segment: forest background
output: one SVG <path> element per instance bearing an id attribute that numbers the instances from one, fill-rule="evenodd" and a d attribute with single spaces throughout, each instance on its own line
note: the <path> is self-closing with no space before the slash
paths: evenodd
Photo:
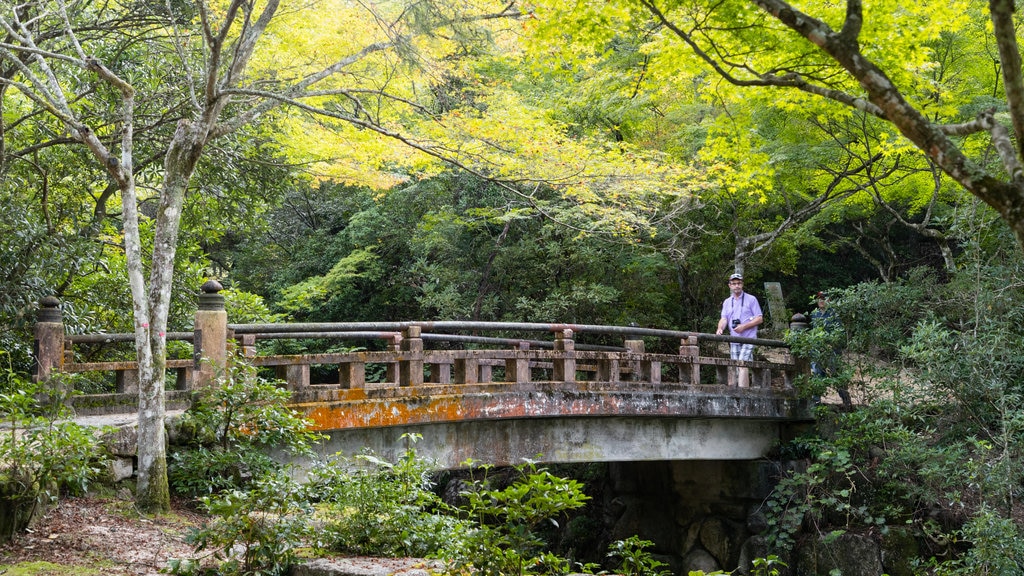
<path id="1" fill-rule="evenodd" d="M 230 321 L 484 320 L 636 325 L 711 332 L 730 272 L 743 271 L 749 290 L 764 300 L 763 281 L 780 282 L 790 311 L 809 311 L 816 291 L 828 290 L 847 327 L 845 347 L 891 372 L 872 376 L 854 452 L 882 445 L 896 471 L 922 476 L 884 515 L 958 531 L 975 520 L 1001 535 L 1018 530 L 1021 480 L 1021 264 L 1020 59 L 1013 60 L 1018 16 L 1003 3 L 800 3 L 821 19 L 797 18 L 786 3 L 487 2 L 36 2 L 3 7 L 1 43 L 0 258 L 0 343 L 17 371 L 31 371 L 34 311 L 41 296 L 57 296 L 70 332 L 136 332 L 139 350 L 156 357 L 153 382 L 162 383 L 163 332 L 190 329 L 199 285 L 213 277 L 225 285 Z"/>

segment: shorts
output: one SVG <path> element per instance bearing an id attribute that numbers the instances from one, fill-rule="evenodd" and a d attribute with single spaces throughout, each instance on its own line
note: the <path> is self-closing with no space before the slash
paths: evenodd
<path id="1" fill-rule="evenodd" d="M 730 343 L 730 358 L 736 360 L 753 361 L 753 356 L 754 344 L 745 344 L 732 342 L 734 343 Z"/>

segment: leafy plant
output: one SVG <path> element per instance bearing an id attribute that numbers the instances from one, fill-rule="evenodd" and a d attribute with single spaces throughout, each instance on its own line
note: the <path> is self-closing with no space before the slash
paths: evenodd
<path id="1" fill-rule="evenodd" d="M 463 525 L 432 490 L 431 467 L 410 447 L 396 463 L 388 462 L 370 453 L 360 454 L 351 461 L 340 456 L 317 465 L 310 474 L 305 489 L 309 501 L 320 502 L 317 516 L 323 519 L 319 545 L 335 551 L 367 555 L 394 556 L 430 556 L 452 539 L 457 539 L 464 530 Z M 419 435 L 402 435 L 411 442 L 415 442 Z"/>
<path id="2" fill-rule="evenodd" d="M 219 576 L 279 576 L 287 573 L 297 556 L 296 551 L 309 537 L 311 526 L 307 520 L 313 512 L 298 484 L 283 472 L 264 475 L 250 484 L 248 490 L 233 489 L 201 498 L 202 507 L 214 518 L 211 523 L 193 532 L 188 539 L 199 553 L 209 550 L 217 566 L 204 568 L 203 561 L 175 559 L 168 564 L 171 574 L 215 574 Z"/>
<path id="3" fill-rule="evenodd" d="M 171 452 L 169 479 L 173 488 L 179 493 L 192 496 L 210 494 L 225 490 L 243 488 L 264 475 L 276 472 L 280 466 L 269 455 L 269 449 L 282 449 L 295 454 L 312 454 L 312 442 L 319 436 L 309 430 L 308 422 L 286 406 L 291 394 L 276 381 L 260 377 L 253 366 L 236 359 L 223 379 L 211 389 L 197 393 L 190 408 L 185 414 L 179 428 L 186 442 Z"/>
<path id="4" fill-rule="evenodd" d="M 641 539 L 635 535 L 626 539 L 613 542 L 609 547 L 608 557 L 620 558 L 618 571 L 626 576 L 664 576 L 672 574 L 667 570 L 661 570 L 666 564 L 652 558 L 647 549 L 653 546 L 653 542 Z"/>
<path id="5" fill-rule="evenodd" d="M 443 551 L 442 555 L 458 569 L 472 569 L 475 574 L 502 576 L 531 573 L 532 568 L 552 565 L 550 557 L 545 556 L 544 541 L 539 535 L 539 528 L 544 524 L 557 525 L 559 515 L 583 506 L 589 498 L 583 493 L 581 484 L 575 480 L 558 477 L 528 461 L 514 468 L 519 477 L 504 489 L 491 488 L 487 474 L 491 467 L 485 466 L 478 468 L 485 473 L 484 479 L 474 480 L 469 489 L 461 493 L 466 503 L 460 507 L 465 516 L 476 524 L 464 536 Z"/>
<path id="6" fill-rule="evenodd" d="M 93 431 L 66 419 L 70 413 L 64 402 L 74 386 L 56 377 L 44 383 L 38 383 L 15 372 L 8 361 L 8 367 L 0 375 L 0 414 L 5 424 L 0 432 L 0 502 L 9 507 L 0 517 L 0 540 L 6 540 L 24 528 L 39 504 L 56 501 L 62 493 L 81 494 L 101 474 L 105 452 Z"/>
<path id="7" fill-rule="evenodd" d="M 967 523 L 959 534 L 963 541 L 970 543 L 971 547 L 963 557 L 939 564 L 933 568 L 936 576 L 962 576 L 982 574 L 1007 575 L 1020 574 L 1024 569 L 1024 542 L 1020 528 L 1010 519 L 1004 518 L 990 509 L 984 509 Z"/>
<path id="8" fill-rule="evenodd" d="M 766 538 L 769 550 L 790 551 L 795 543 L 795 536 L 804 524 L 823 527 L 829 523 L 825 518 L 844 527 L 854 523 L 876 527 L 884 527 L 886 521 L 884 517 L 874 512 L 868 505 L 858 502 L 855 496 L 858 486 L 857 477 L 859 473 L 854 465 L 849 452 L 822 441 L 813 446 L 814 453 L 805 470 L 794 470 L 780 480 L 765 506 L 768 528 Z M 831 531 L 836 534 L 842 531 Z"/>

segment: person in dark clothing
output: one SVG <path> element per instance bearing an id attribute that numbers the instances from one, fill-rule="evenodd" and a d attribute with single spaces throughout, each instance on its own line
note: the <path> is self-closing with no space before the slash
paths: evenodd
<path id="1" fill-rule="evenodd" d="M 818 292 L 816 296 L 817 307 L 811 314 L 811 323 L 812 327 L 820 328 L 828 335 L 836 337 L 831 350 L 821 359 L 811 364 L 812 374 L 817 377 L 833 377 L 838 375 L 842 348 L 837 332 L 842 330 L 842 324 L 838 315 L 829 305 L 826 295 L 822 292 Z M 845 407 L 852 407 L 852 402 L 848 389 L 842 387 L 836 389 Z"/>

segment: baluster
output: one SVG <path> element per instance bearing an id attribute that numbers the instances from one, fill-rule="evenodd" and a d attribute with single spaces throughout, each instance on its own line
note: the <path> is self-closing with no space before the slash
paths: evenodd
<path id="1" fill-rule="evenodd" d="M 699 348 L 698 341 L 696 336 L 688 336 L 680 341 L 679 356 L 689 359 L 689 364 L 679 364 L 679 379 L 681 384 L 700 385 L 701 380 L 699 359 Z"/>
<path id="2" fill-rule="evenodd" d="M 627 362 L 629 373 L 629 380 L 635 382 L 645 380 L 644 375 L 644 368 L 641 363 L 640 358 L 637 356 L 644 353 L 644 342 L 641 340 L 626 340 L 624 343 L 625 348 L 627 348 Z"/>
<path id="3" fill-rule="evenodd" d="M 619 382 L 621 377 L 619 356 L 619 352 L 608 352 L 606 357 L 597 361 L 597 371 L 595 377 L 596 381 L 601 382 L 610 383 Z"/>
<path id="4" fill-rule="evenodd" d="M 344 362 L 339 364 L 339 385 L 340 389 L 365 388 L 365 363 L 360 361 L 354 361 L 352 362 Z"/>
<path id="5" fill-rule="evenodd" d="M 255 334 L 244 334 L 238 336 L 236 339 L 241 349 L 241 355 L 246 358 L 254 358 L 256 355 L 256 338 Z"/>
<path id="6" fill-rule="evenodd" d="M 505 363 L 506 369 L 506 382 L 527 383 L 531 380 L 529 354 L 530 344 L 522 340 L 515 349 L 515 357 L 511 359 L 507 359 Z"/>
<path id="7" fill-rule="evenodd" d="M 446 362 L 430 363 L 430 374 L 429 383 L 445 384 L 449 384 L 452 382 L 451 375 L 452 364 Z"/>
<path id="8" fill-rule="evenodd" d="M 553 381 L 570 383 L 575 381 L 575 369 L 576 363 L 574 349 L 573 331 L 570 329 L 566 329 L 556 332 L 556 339 L 554 343 L 554 350 L 562 353 L 559 357 L 555 358 L 553 363 L 552 378 Z"/>
<path id="9" fill-rule="evenodd" d="M 286 390 L 295 391 L 304 389 L 309 386 L 310 378 L 310 368 L 309 364 L 288 364 L 290 365 L 275 366 L 275 374 L 277 378 L 286 381 Z"/>
<path id="10" fill-rule="evenodd" d="M 400 381 L 399 370 L 399 364 L 396 362 L 389 362 L 386 367 L 386 382 L 391 384 L 398 385 Z M 391 352 L 400 352 L 401 348 L 402 334 L 395 334 L 392 338 L 392 342 L 388 349 Z"/>
<path id="11" fill-rule="evenodd" d="M 470 356 L 463 358 L 456 359 L 454 367 L 455 371 L 455 382 L 459 384 L 476 384 L 479 380 L 479 361 L 474 352 L 469 352 Z"/>
<path id="12" fill-rule="evenodd" d="M 423 384 L 423 341 L 420 337 L 421 331 L 421 326 L 409 326 L 403 333 L 401 344 L 402 358 L 399 363 L 400 386 L 418 386 Z"/>

